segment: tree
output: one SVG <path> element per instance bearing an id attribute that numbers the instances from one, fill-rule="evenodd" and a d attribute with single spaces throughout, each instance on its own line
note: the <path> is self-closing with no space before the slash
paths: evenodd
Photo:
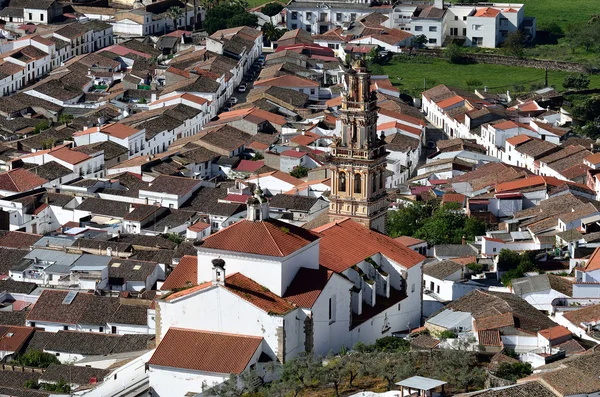
<path id="1" fill-rule="evenodd" d="M 486 230 L 486 224 L 482 221 L 474 217 L 469 217 L 465 219 L 465 223 L 463 231 L 463 236 L 469 241 L 473 241 L 476 236 L 480 236 L 485 234 Z"/>
<path id="2" fill-rule="evenodd" d="M 42 368 L 46 368 L 52 364 L 60 364 L 60 361 L 52 354 L 47 353 L 37 350 L 31 350 L 16 357 L 14 361 L 18 364 L 22 366 Z"/>
<path id="3" fill-rule="evenodd" d="M 600 48 L 600 21 L 593 18 L 586 23 L 569 26 L 567 31 L 566 38 L 571 45 L 574 52 L 577 47 L 583 48 L 586 51 L 592 51 Z"/>
<path id="4" fill-rule="evenodd" d="M 37 134 L 44 130 L 49 129 L 50 127 L 49 122 L 46 120 L 41 120 L 34 128 L 34 132 Z"/>
<path id="5" fill-rule="evenodd" d="M 227 28 L 232 28 L 240 26 L 246 26 L 254 28 L 258 27 L 258 16 L 254 14 L 248 13 L 243 13 L 241 14 L 237 14 L 230 18 L 227 24 Z"/>
<path id="6" fill-rule="evenodd" d="M 411 236 L 427 221 L 431 215 L 432 210 L 431 206 L 422 202 L 415 202 L 395 211 L 391 211 L 388 215 L 387 227 L 386 229 L 390 237 Z"/>
<path id="7" fill-rule="evenodd" d="M 303 178 L 308 176 L 308 171 L 310 170 L 306 167 L 302 165 L 297 165 L 299 166 L 294 167 L 292 171 L 291 170 L 290 175 L 296 178 Z"/>
<path id="8" fill-rule="evenodd" d="M 62 114 L 59 118 L 58 122 L 61 124 L 65 124 L 68 125 L 68 123 L 72 121 L 74 117 L 70 114 Z"/>
<path id="9" fill-rule="evenodd" d="M 495 372 L 495 376 L 505 379 L 513 381 L 517 381 L 518 379 L 523 378 L 532 374 L 532 367 L 530 363 L 524 362 L 517 362 L 513 363 L 503 362 L 499 366 Z"/>
<path id="10" fill-rule="evenodd" d="M 261 9 L 261 13 L 262 13 L 270 17 L 272 17 L 278 14 L 282 11 L 284 7 L 281 3 L 276 2 L 272 2 L 264 5 Z"/>
<path id="11" fill-rule="evenodd" d="M 270 22 L 268 22 L 263 25 L 261 29 L 263 33 L 263 37 L 266 43 L 269 43 L 274 42 L 280 39 L 286 31 L 286 30 L 282 29 L 278 29 L 275 25 Z"/>
<path id="12" fill-rule="evenodd" d="M 373 376 L 382 377 L 387 383 L 387 391 L 392 390 L 397 380 L 409 377 L 416 373 L 416 362 L 414 353 L 406 351 L 408 352 L 399 352 L 395 353 L 381 352 L 376 353 L 365 356 L 367 366 L 369 370 L 369 374 Z"/>
<path id="13" fill-rule="evenodd" d="M 580 73 L 578 74 L 570 74 L 565 77 L 562 84 L 565 89 L 583 90 L 588 88 L 589 84 L 590 84 L 590 80 L 589 76 Z"/>
<path id="14" fill-rule="evenodd" d="M 415 233 L 415 237 L 426 240 L 430 245 L 447 244 L 457 244 L 461 243 L 463 235 L 463 229 L 466 219 L 466 215 L 459 210 L 459 204 L 455 203 L 449 203 L 436 209 L 429 220 Z"/>
<path id="15" fill-rule="evenodd" d="M 207 12 L 204 26 L 208 34 L 212 34 L 218 30 L 224 29 L 229 27 L 246 26 L 254 27 L 258 26 L 258 18 L 256 15 L 248 13 L 242 5 L 234 3 L 222 4 L 217 3 L 209 8 Z"/>
<path id="16" fill-rule="evenodd" d="M 260 152 L 255 152 L 254 155 L 251 160 L 254 161 L 256 161 L 264 159 L 264 155 Z"/>
<path id="17" fill-rule="evenodd" d="M 184 12 L 183 8 L 177 6 L 173 6 L 168 9 L 166 13 L 169 18 L 173 20 L 174 30 L 178 30 L 178 23 L 180 19 L 184 14 Z"/>
<path id="18" fill-rule="evenodd" d="M 179 233 L 172 233 L 174 232 L 167 234 L 167 239 L 177 244 L 181 244 L 184 240 L 185 239 L 178 234 Z"/>
<path id="19" fill-rule="evenodd" d="M 326 385 L 330 385 L 334 388 L 335 396 L 340 397 L 340 393 L 339 390 L 340 386 L 347 374 L 346 363 L 343 357 L 339 357 L 332 354 L 329 354 L 325 359 L 325 364 L 320 372 L 321 380 L 322 384 Z"/>
<path id="20" fill-rule="evenodd" d="M 318 384 L 322 377 L 323 365 L 321 359 L 317 357 L 311 352 L 303 352 L 294 358 L 285 362 L 282 367 L 280 380 L 269 395 L 277 394 L 283 396 L 290 394 L 296 396 L 306 387 Z"/>
<path id="21" fill-rule="evenodd" d="M 587 97 L 581 101 L 574 102 L 571 111 L 572 115 L 580 121 L 587 122 L 594 121 L 597 116 L 600 115 L 600 95 L 594 95 Z"/>
<path id="22" fill-rule="evenodd" d="M 534 271 L 536 266 L 535 261 L 535 254 L 529 251 L 519 254 L 513 251 L 506 249 L 502 249 L 499 255 L 497 268 L 501 271 L 507 271 L 501 276 L 501 281 L 504 285 L 509 286 L 511 285 L 513 279 L 523 277 L 526 272 Z"/>
<path id="23" fill-rule="evenodd" d="M 478 367 L 475 353 L 467 350 L 467 346 L 471 344 L 471 341 L 459 341 L 454 350 L 450 349 L 437 351 L 432 358 L 433 370 L 436 374 L 436 376 L 446 381 L 457 388 L 464 388 L 465 392 L 468 392 L 470 386 L 481 386 L 485 377 L 483 369 Z"/>
<path id="24" fill-rule="evenodd" d="M 525 37 L 522 31 L 518 30 L 517 31 L 509 33 L 506 39 L 503 44 L 503 49 L 506 54 L 512 56 L 520 58 L 524 57 L 524 47 Z"/>
<path id="25" fill-rule="evenodd" d="M 410 349 L 410 344 L 407 340 L 400 338 L 392 336 L 388 336 L 383 338 L 377 339 L 374 346 L 376 351 L 391 352 L 406 351 Z"/>
<path id="26" fill-rule="evenodd" d="M 423 35 L 414 36 L 411 40 L 411 45 L 416 48 L 422 48 L 428 41 L 428 40 L 426 36 L 422 34 Z"/>
<path id="27" fill-rule="evenodd" d="M 451 43 L 444 51 L 445 55 L 449 62 L 453 64 L 459 64 L 464 62 L 463 53 L 462 47 L 455 43 Z"/>

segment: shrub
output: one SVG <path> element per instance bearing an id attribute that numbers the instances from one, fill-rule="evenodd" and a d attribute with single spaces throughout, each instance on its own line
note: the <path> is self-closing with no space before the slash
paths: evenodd
<path id="1" fill-rule="evenodd" d="M 60 361 L 54 355 L 37 350 L 30 350 L 24 354 L 17 356 L 14 361 L 18 364 L 22 366 L 34 367 L 43 368 L 47 368 L 51 364 L 60 364 Z"/>
<path id="2" fill-rule="evenodd" d="M 290 175 L 296 178 L 303 178 L 309 175 L 308 174 L 309 169 L 306 167 L 302 165 L 300 165 L 295 167 L 294 168 L 290 173 Z"/>
<path id="3" fill-rule="evenodd" d="M 521 378 L 525 377 L 529 375 L 533 372 L 532 367 L 530 363 L 524 362 L 509 363 L 503 362 L 505 363 L 501 363 L 495 373 L 495 375 L 503 379 L 511 380 L 512 381 L 516 381 Z"/>
<path id="4" fill-rule="evenodd" d="M 481 273 L 483 270 L 483 266 L 482 264 L 474 263 L 469 263 L 467 266 L 468 269 L 477 274 L 477 273 Z"/>
<path id="5" fill-rule="evenodd" d="M 446 57 L 450 63 L 454 64 L 458 64 L 463 63 L 464 59 L 463 58 L 463 52 L 461 47 L 455 43 L 452 43 L 451 45 L 446 48 L 445 53 Z"/>
<path id="6" fill-rule="evenodd" d="M 438 334 L 439 339 L 453 339 L 457 337 L 457 334 L 454 332 L 450 330 L 444 330 Z"/>
<path id="7" fill-rule="evenodd" d="M 383 338 L 377 339 L 375 343 L 375 348 L 377 351 L 388 352 L 394 352 L 401 351 L 409 349 L 409 342 L 404 339 L 392 336 L 388 336 Z"/>
<path id="8" fill-rule="evenodd" d="M 583 90 L 588 88 L 590 81 L 589 77 L 586 75 L 580 73 L 578 74 L 570 74 L 565 77 L 562 84 L 565 89 Z"/>

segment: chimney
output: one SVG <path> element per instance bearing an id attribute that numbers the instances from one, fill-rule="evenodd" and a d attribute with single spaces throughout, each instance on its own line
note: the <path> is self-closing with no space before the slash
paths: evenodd
<path id="1" fill-rule="evenodd" d="M 225 285 L 225 279 L 226 275 L 225 270 L 225 262 L 222 258 L 217 258 L 212 260 L 213 268 L 213 277 L 212 284 L 215 285 Z"/>
<path id="2" fill-rule="evenodd" d="M 463 246 L 464 245 L 466 244 L 466 237 L 463 235 L 461 241 Z"/>

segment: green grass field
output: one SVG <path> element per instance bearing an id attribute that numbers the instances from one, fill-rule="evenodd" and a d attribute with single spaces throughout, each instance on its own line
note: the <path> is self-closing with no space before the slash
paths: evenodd
<path id="1" fill-rule="evenodd" d="M 483 86 L 487 86 L 489 91 L 499 93 L 507 90 L 514 91 L 514 86 L 519 85 L 528 90 L 532 84 L 544 84 L 545 71 L 541 69 L 485 64 L 474 64 L 462 65 L 450 64 L 447 60 L 420 57 L 416 57 L 407 62 L 403 61 L 403 58 L 394 58 L 388 64 L 374 67 L 374 74 L 385 74 L 389 76 L 391 82 L 403 92 L 414 95 L 423 91 L 424 85 L 428 89 L 439 84 L 444 84 L 455 87 L 467 89 L 467 81 L 473 79 L 479 80 Z M 558 90 L 562 90 L 562 82 L 567 72 L 549 71 L 548 76 L 549 84 Z M 600 88 L 600 75 L 591 76 L 590 88 Z"/>
<path id="2" fill-rule="evenodd" d="M 275 1 L 277 1 L 279 0 L 247 0 L 250 9 L 261 5 Z M 287 3 L 284 1 L 279 1 L 281 3 L 285 5 Z"/>
<path id="3" fill-rule="evenodd" d="M 555 22 L 565 30 L 568 25 L 582 23 L 587 21 L 595 14 L 600 14 L 600 2 L 597 0 L 518 0 L 525 4 L 525 15 L 537 17 L 537 27 L 543 27 L 552 22 Z"/>

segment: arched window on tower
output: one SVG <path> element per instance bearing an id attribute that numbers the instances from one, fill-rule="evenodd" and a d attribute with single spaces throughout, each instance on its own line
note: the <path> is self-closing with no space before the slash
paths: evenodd
<path id="1" fill-rule="evenodd" d="M 338 191 L 345 192 L 346 192 L 346 175 L 344 172 L 340 172 L 339 174 L 338 183 Z"/>
<path id="2" fill-rule="evenodd" d="M 374 194 L 377 190 L 377 175 L 378 174 L 374 173 L 372 175 L 372 191 Z"/>
<path id="3" fill-rule="evenodd" d="M 382 189 L 384 188 L 384 172 L 382 172 L 384 171 L 380 172 L 379 177 L 379 188 Z"/>
<path id="4" fill-rule="evenodd" d="M 361 175 L 360 173 L 356 173 L 354 176 L 354 193 L 360 194 L 362 189 L 362 180 Z"/>

